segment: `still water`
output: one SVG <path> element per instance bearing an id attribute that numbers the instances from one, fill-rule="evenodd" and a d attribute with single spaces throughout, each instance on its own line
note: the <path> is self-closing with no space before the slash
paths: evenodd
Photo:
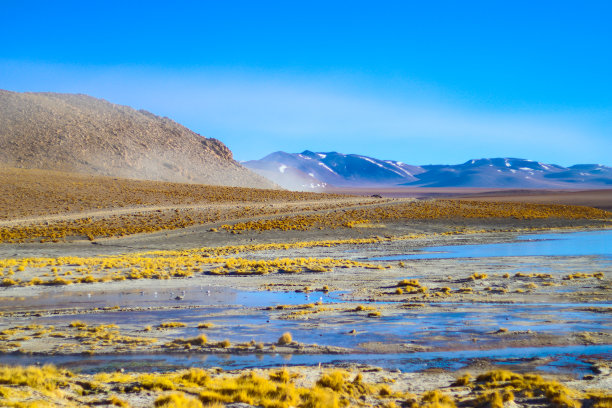
<path id="1" fill-rule="evenodd" d="M 516 242 L 492 244 L 464 245 L 429 247 L 422 249 L 419 253 L 371 258 L 372 260 L 395 261 L 410 259 L 436 259 L 469 258 L 506 257 L 545 256 L 597 256 L 612 259 L 612 230 L 603 231 L 543 234 L 534 234 L 519 236 Z"/>
<path id="2" fill-rule="evenodd" d="M 511 331 L 526 331 L 549 334 L 612 330 L 611 312 L 592 311 L 587 307 L 611 308 L 612 299 L 599 300 L 596 304 L 437 304 L 423 310 L 410 310 L 373 320 L 357 315 L 314 317 L 309 321 L 273 319 L 263 308 L 280 304 L 300 304 L 321 301 L 326 304 L 343 302 L 343 293 L 250 292 L 218 287 L 184 287 L 182 305 L 191 304 L 198 307 L 191 309 L 137 310 L 117 312 L 105 312 L 79 316 L 79 320 L 92 324 L 113 322 L 123 324 L 155 325 L 161 321 L 178 320 L 191 325 L 177 334 L 182 337 L 195 336 L 197 323 L 207 321 L 216 325 L 206 333 L 213 339 L 228 339 L 232 342 L 258 341 L 273 342 L 286 330 L 302 343 L 348 347 L 355 351 L 350 354 L 335 355 L 223 354 L 153 354 L 78 356 L 50 356 L 2 355 L 2 362 L 15 364 L 52 363 L 87 372 L 99 371 L 121 367 L 132 370 L 165 370 L 191 366 L 217 366 L 227 369 L 327 363 L 362 363 L 406 371 L 416 371 L 434 367 L 456 369 L 483 357 L 502 365 L 518 364 L 530 359 L 542 359 L 537 369 L 581 375 L 589 372 L 588 358 L 595 356 L 612 360 L 612 345 L 503 348 L 471 349 L 468 345 L 474 337 L 483 337 L 502 326 Z M 380 260 L 538 256 L 595 256 L 610 260 L 612 271 L 612 230 L 589 232 L 523 235 L 511 243 L 431 247 L 412 254 L 374 258 Z M 10 303 L 0 303 L 0 310 L 64 307 L 91 307 L 115 304 L 127 307 L 169 306 L 173 304 L 176 293 L 167 291 L 147 292 L 134 290 L 120 293 L 57 293 L 34 299 L 12 299 Z M 366 353 L 362 345 L 369 342 L 414 343 L 433 347 L 433 351 L 422 351 L 410 353 Z M 34 323 L 61 325 L 73 320 L 74 315 L 35 318 Z M 349 330 L 356 330 L 356 334 L 348 336 Z"/>

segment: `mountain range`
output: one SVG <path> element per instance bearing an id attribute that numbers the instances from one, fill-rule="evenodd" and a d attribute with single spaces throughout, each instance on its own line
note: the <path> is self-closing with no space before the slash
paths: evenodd
<path id="1" fill-rule="evenodd" d="M 307 150 L 301 153 L 275 152 L 259 160 L 247 161 L 242 164 L 263 176 L 286 188 L 304 190 L 324 190 L 331 187 L 347 187 L 351 188 L 374 187 L 470 187 L 497 188 L 543 188 L 556 189 L 579 188 L 612 188 L 612 167 L 594 164 L 579 164 L 568 167 L 515 158 L 491 158 L 470 160 L 462 164 L 450 165 L 411 165 L 391 160 L 381 160 L 363 155 L 345 154 L 334 152 L 312 152 Z"/>
<path id="2" fill-rule="evenodd" d="M 149 112 L 111 103 L 104 100 L 81 94 L 35 93 L 20 93 L 0 90 L 0 164 L 11 167 L 48 169 L 129 178 L 222 185 L 268 188 L 279 188 L 275 184 L 245 168 L 233 159 L 232 153 L 221 141 L 211 138 L 205 138 L 168 118 L 155 115 Z"/>
<path id="3" fill-rule="evenodd" d="M 0 166 L 57 170 L 129 178 L 264 188 L 282 187 L 294 190 L 325 190 L 334 187 L 362 188 L 375 187 L 452 187 L 582 189 L 595 188 L 612 188 L 612 168 L 603 165 L 581 164 L 565 167 L 522 159 L 510 158 L 478 159 L 455 165 L 412 165 L 392 160 L 382 160 L 364 155 L 305 151 L 301 153 L 275 152 L 261 159 L 239 163 L 233 159 L 232 152 L 219 140 L 201 136 L 168 118 L 81 94 L 35 93 L 22 93 L 0 90 Z"/>

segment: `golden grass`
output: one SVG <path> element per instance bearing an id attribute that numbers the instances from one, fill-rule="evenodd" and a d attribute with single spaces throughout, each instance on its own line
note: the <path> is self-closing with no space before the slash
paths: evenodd
<path id="1" fill-rule="evenodd" d="M 259 251 L 270 249 L 285 249 L 301 247 L 341 245 L 344 241 L 316 241 L 287 244 L 271 244 L 202 248 L 180 251 L 153 251 L 126 255 L 86 257 L 0 259 L 0 274 L 5 270 L 10 270 L 17 265 L 24 265 L 23 271 L 13 272 L 14 278 L 4 278 L 1 285 L 8 286 L 51 285 L 81 283 L 105 282 L 129 279 L 164 279 L 190 277 L 195 274 L 236 275 L 257 274 L 261 275 L 276 272 L 285 273 L 290 269 L 292 273 L 309 272 L 324 272 L 339 268 L 348 268 L 357 267 L 371 269 L 382 269 L 384 265 L 329 258 L 278 258 L 270 260 L 253 260 L 227 256 L 248 250 Z M 59 277 L 60 272 L 67 277 Z"/>
<path id="2" fill-rule="evenodd" d="M 593 278 L 597 279 L 602 280 L 605 276 L 603 272 L 598 272 L 590 274 L 586 273 L 578 272 L 580 273 L 576 273 L 568 275 L 563 278 L 563 280 L 569 280 L 584 279 Z"/>
<path id="3" fill-rule="evenodd" d="M 122 334 L 120 328 L 113 324 L 105 324 L 89 326 L 79 321 L 74 321 L 65 327 L 66 331 L 59 331 L 53 326 L 30 325 L 18 330 L 14 329 L 2 330 L 0 338 L 0 352 L 13 352 L 23 347 L 20 351 L 27 352 L 27 346 L 21 343 L 34 339 L 48 339 L 49 346 L 56 345 L 48 351 L 50 354 L 68 352 L 82 352 L 92 354 L 103 349 L 107 351 L 128 351 L 132 349 L 146 347 L 155 347 L 156 339 L 152 337 L 141 337 Z M 52 339 L 59 338 L 63 339 L 62 343 L 58 344 Z"/>
<path id="4" fill-rule="evenodd" d="M 157 398 L 154 403 L 154 406 L 158 408 L 203 408 L 202 403 L 197 399 L 188 397 L 182 393 L 173 393 L 171 394 L 165 395 Z"/>
<path id="5" fill-rule="evenodd" d="M 0 185 L 3 193 L 0 197 L 0 219 L 7 219 L 106 209 L 142 206 L 179 205 L 208 203 L 237 203 L 322 200 L 338 198 L 338 195 L 245 188 L 216 186 L 197 184 L 163 182 L 85 175 L 57 171 L 0 167 Z"/>
<path id="6" fill-rule="evenodd" d="M 163 322 L 165 323 L 161 323 L 158 327 L 158 329 L 162 329 L 177 328 L 187 327 L 187 324 L 186 324 L 182 322 Z"/>
<path id="7" fill-rule="evenodd" d="M 608 392 L 579 392 L 553 380 L 546 380 L 537 375 L 515 373 L 503 370 L 492 371 L 473 378 L 466 374 L 451 385 L 456 388 L 445 391 L 434 389 L 424 392 L 419 396 L 391 388 L 387 383 L 394 383 L 393 379 L 381 377 L 374 383 L 364 382 L 362 374 L 339 370 L 324 372 L 315 382 L 304 383 L 298 369 L 281 369 L 232 373 L 221 373 L 194 368 L 169 373 L 126 373 L 118 372 L 100 373 L 93 376 L 72 373 L 52 367 L 16 367 L 0 366 L 0 406 L 24 407 L 34 400 L 40 406 L 79 406 L 92 405 L 92 396 L 100 404 L 127 407 L 132 399 L 139 401 L 147 394 L 154 402 L 154 407 L 220 407 L 230 403 L 242 403 L 268 408 L 311 407 L 315 408 L 352 406 L 361 407 L 369 406 L 392 407 L 399 405 L 417 408 L 453 408 L 458 406 L 503 408 L 504 404 L 516 399 L 520 407 L 537 397 L 541 405 L 570 408 L 588 406 L 599 408 L 609 408 L 612 397 Z"/>
<path id="8" fill-rule="evenodd" d="M 250 230 L 297 230 L 365 227 L 384 227 L 381 221 L 394 221 L 466 218 L 543 219 L 547 218 L 609 220 L 611 213 L 587 207 L 554 205 L 445 200 L 383 203 L 352 208 L 361 204 L 372 204 L 371 200 L 365 198 L 360 201 L 342 196 L 281 191 L 152 182 L 131 180 L 109 180 L 94 177 L 87 181 L 50 181 L 48 186 L 42 187 L 39 179 L 34 183 L 23 182 L 33 191 L 24 192 L 24 186 L 14 187 L 20 183 L 8 177 L 6 184 L 12 186 L 4 198 L 7 203 L 0 217 L 7 219 L 24 216 L 72 213 L 105 209 L 134 208 L 123 215 L 84 213 L 82 217 L 75 216 L 71 219 L 0 227 L 0 242 L 58 241 L 73 237 L 92 240 L 102 237 L 114 237 L 182 228 L 197 225 L 226 222 L 220 229 L 234 233 Z M 231 220 L 264 217 L 264 219 L 236 222 Z M 235 203 L 234 206 L 218 206 L 219 203 Z M 60 174 L 50 178 L 63 180 Z M 41 208 L 31 203 L 45 203 Z M 196 205 L 209 205 L 205 209 Z M 210 228 L 211 233 L 220 228 Z"/>
<path id="9" fill-rule="evenodd" d="M 292 343 L 294 341 L 290 332 L 284 332 L 279 338 L 277 342 L 278 345 L 287 345 Z"/>
<path id="10" fill-rule="evenodd" d="M 429 289 L 421 284 L 418 279 L 405 279 L 398 282 L 397 285 L 398 289 L 394 292 L 397 294 L 411 294 L 426 293 Z M 401 292 L 398 290 L 400 288 Z"/>
<path id="11" fill-rule="evenodd" d="M 280 217 L 271 219 L 241 222 L 224 225 L 220 228 L 231 231 L 258 230 L 306 230 L 314 228 L 331 228 L 350 227 L 358 223 L 374 221 L 419 220 L 466 218 L 508 218 L 525 220 L 553 218 L 564 219 L 610 219 L 612 214 L 606 211 L 587 207 L 559 205 L 530 204 L 516 203 L 473 201 L 468 202 L 455 200 L 437 200 L 433 201 L 417 201 L 406 203 L 393 203 L 381 206 L 342 210 L 320 214 L 297 215 Z"/>
<path id="12" fill-rule="evenodd" d="M 64 385 L 71 376 L 67 371 L 59 370 L 52 366 L 36 367 L 30 366 L 26 367 L 14 366 L 0 366 L 0 384 L 29 387 L 34 390 L 40 391 L 44 394 L 51 395 L 60 387 Z"/>
<path id="13" fill-rule="evenodd" d="M 485 273 L 480 273 L 474 272 L 470 277 L 471 280 L 481 280 L 489 278 L 487 277 L 489 276 Z"/>
<path id="14" fill-rule="evenodd" d="M 499 391 L 502 393 L 492 394 L 488 392 L 479 397 L 489 400 L 494 407 L 503 406 L 503 402 L 514 399 L 515 395 L 522 396 L 529 396 L 544 397 L 554 406 L 566 408 L 580 408 L 582 405 L 580 400 L 583 396 L 580 392 L 573 390 L 554 380 L 546 380 L 538 375 L 527 374 L 523 375 L 504 370 L 496 370 L 476 377 L 476 382 L 482 389 Z"/>

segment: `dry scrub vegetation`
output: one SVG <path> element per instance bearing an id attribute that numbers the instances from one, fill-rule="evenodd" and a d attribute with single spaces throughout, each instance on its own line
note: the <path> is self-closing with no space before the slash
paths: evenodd
<path id="1" fill-rule="evenodd" d="M 500 219 L 505 218 L 524 219 L 610 220 L 611 213 L 593 208 L 551 205 L 467 202 L 444 200 L 395 204 L 363 205 L 361 209 L 341 208 L 358 204 L 354 200 L 349 203 L 340 201 L 330 202 L 324 200 L 318 203 L 309 203 L 292 210 L 305 214 L 285 215 L 291 207 L 264 205 L 235 206 L 231 208 L 187 209 L 144 211 L 136 210 L 130 214 L 47 222 L 29 225 L 0 226 L 0 242 L 14 243 L 58 241 L 69 238 L 93 240 L 97 238 L 118 237 L 141 233 L 148 233 L 245 218 L 267 217 L 266 219 L 254 220 L 221 225 L 220 229 L 237 233 L 249 230 L 257 231 L 274 230 L 288 231 L 295 230 L 350 228 L 374 225 L 371 223 L 418 220 L 453 219 Z"/>
<path id="2" fill-rule="evenodd" d="M 481 234 L 482 230 L 461 230 L 440 233 L 349 239 L 223 246 L 219 247 L 205 247 L 181 250 L 160 250 L 116 255 L 98 256 L 32 257 L 0 259 L 0 287 L 44 285 L 50 286 L 143 279 L 157 279 L 161 280 L 206 275 L 264 275 L 272 273 L 282 273 L 286 274 L 331 272 L 338 268 L 352 268 L 377 270 L 388 269 L 392 265 L 332 258 L 296 257 L 275 257 L 271 259 L 249 259 L 238 255 L 267 251 L 282 251 L 294 249 L 333 247 L 343 245 L 360 245 L 453 235 Z M 446 287 L 437 288 L 431 293 L 416 280 L 402 280 L 392 292 L 398 295 L 447 296 L 452 293 L 473 293 L 472 288 L 466 287 L 452 291 Z M 590 278 L 603 279 L 604 273 L 598 272 L 593 274 L 575 273 L 563 277 L 563 282 Z M 551 274 L 524 274 L 520 272 L 513 277 L 520 280 L 532 278 L 550 280 L 542 286 L 554 285 Z M 461 282 L 480 282 L 488 280 L 487 274 L 475 272 Z M 505 288 L 485 288 L 489 293 L 506 293 Z M 405 268 L 404 262 L 399 262 L 398 267 Z M 511 229 L 516 232 L 532 230 Z M 511 277 L 504 275 L 504 279 Z"/>
<path id="3" fill-rule="evenodd" d="M 445 219 L 511 219 L 522 220 L 545 219 L 586 220 L 609 220 L 612 213 L 588 207 L 515 203 L 465 202 L 450 200 L 422 201 L 399 201 L 349 197 L 336 195 L 200 185 L 121 179 L 50 171 L 1 168 L 0 183 L 4 193 L 0 198 L 0 227 L 0 242 L 14 243 L 58 241 L 67 239 L 90 239 L 116 237 L 184 228 L 197 225 L 217 225 L 228 222 L 219 229 L 236 233 L 244 231 L 330 229 L 380 226 L 382 222 Z M 31 221 L 10 222 L 30 217 Z"/>
<path id="4" fill-rule="evenodd" d="M 147 348 L 156 343 L 157 339 L 153 337 L 122 335 L 120 327 L 114 324 L 103 324 L 92 326 L 80 321 L 74 321 L 64 327 L 48 325 L 31 324 L 26 326 L 15 326 L 0 331 L 0 352 L 5 353 L 22 351 L 27 350 L 27 343 L 38 344 L 44 343 L 51 349 L 45 349 L 46 354 L 93 353 L 104 351 L 109 352 L 127 352 L 136 348 L 143 347 Z"/>
<path id="5" fill-rule="evenodd" d="M 306 349 L 317 348 L 294 340 L 289 332 L 284 333 L 276 342 L 256 342 L 254 338 L 248 342 L 232 342 L 222 337 L 218 339 L 210 338 L 204 334 L 199 334 L 193 337 L 179 337 L 196 329 L 201 330 L 200 326 L 189 325 L 182 322 L 163 322 L 156 326 L 155 331 L 150 325 L 142 328 L 112 324 L 88 324 L 77 319 L 67 324 L 45 325 L 40 324 L 18 325 L 0 330 L 0 353 L 28 354 L 35 353 L 47 355 L 64 355 L 127 354 L 137 352 L 168 352 L 172 353 L 183 352 L 213 353 L 217 352 L 236 353 L 254 353 L 281 352 L 287 353 L 302 352 Z M 110 308 L 96 309 L 101 312 L 114 308 Z M 226 333 L 216 333 L 220 336 L 226 336 Z"/>
<path id="6" fill-rule="evenodd" d="M 67 238 L 96 240 L 96 238 L 119 237 L 142 233 L 149 233 L 183 228 L 233 219 L 261 216 L 287 212 L 286 208 L 270 206 L 259 206 L 251 204 L 250 206 L 237 206 L 233 208 L 185 209 L 162 209 L 147 211 L 135 210 L 128 214 L 122 215 L 113 215 L 46 222 L 28 225 L 20 225 L 0 227 L 0 242 L 15 243 L 38 241 L 42 243 L 47 242 L 58 242 Z M 336 205 L 323 202 L 299 207 L 303 210 L 312 210 L 332 208 Z"/>
<path id="7" fill-rule="evenodd" d="M 454 200 L 437 200 L 433 201 L 417 201 L 408 203 L 394 204 L 356 209 L 339 210 L 322 214 L 296 215 L 267 220 L 250 221 L 221 226 L 225 229 L 237 231 L 246 230 L 305 230 L 317 227 L 324 228 L 357 227 L 361 224 L 370 225 L 374 223 L 390 221 L 448 219 L 467 218 L 496 219 L 509 218 L 521 220 L 553 218 L 574 220 L 579 219 L 608 219 L 612 218 L 612 213 L 606 211 L 588 207 L 557 205 L 479 202 L 475 201 L 465 202 Z"/>
<path id="8" fill-rule="evenodd" d="M 171 205 L 181 205 L 215 203 L 234 203 L 286 201 L 304 201 L 334 199 L 340 196 L 311 193 L 303 193 L 278 190 L 215 186 L 198 184 L 161 182 L 86 175 L 48 170 L 22 169 L 0 167 L 0 183 L 3 193 L 0 197 L 0 219 L 11 219 L 120 208 Z"/>
<path id="9" fill-rule="evenodd" d="M 539 375 L 514 373 L 503 369 L 478 375 L 474 380 L 468 373 L 443 389 L 432 389 L 418 395 L 410 392 L 410 385 L 385 376 L 385 372 L 374 375 L 356 370 L 334 370 L 321 373 L 317 378 L 305 378 L 305 368 L 257 370 L 234 374 L 196 368 L 168 373 L 101 373 L 94 375 L 77 374 L 50 366 L 38 367 L 0 366 L 0 404 L 9 407 L 43 407 L 96 405 L 130 407 L 132 402 L 148 406 L 182 408 L 222 407 L 233 402 L 268 408 L 302 407 L 306 408 L 371 407 L 452 408 L 460 406 L 502 408 L 506 402 L 515 401 L 519 406 L 532 405 L 565 408 L 577 408 L 584 406 L 603 408 L 611 406 L 612 395 L 605 391 L 593 391 L 581 392 Z"/>
<path id="10" fill-rule="evenodd" d="M 336 268 L 353 268 L 382 269 L 386 267 L 382 265 L 341 259 L 323 258 L 282 258 L 254 260 L 231 256 L 243 252 L 266 251 L 264 250 L 331 246 L 352 243 L 356 244 L 376 242 L 385 238 L 373 238 L 358 240 L 317 241 L 277 244 L 263 244 L 217 247 L 208 247 L 178 251 L 157 251 L 111 256 L 79 257 L 74 256 L 53 258 L 36 257 L 0 259 L 0 286 L 65 285 L 76 283 L 90 283 L 116 281 L 130 279 L 164 279 L 189 277 L 197 274 L 224 275 L 262 275 L 274 273 L 328 272 Z"/>

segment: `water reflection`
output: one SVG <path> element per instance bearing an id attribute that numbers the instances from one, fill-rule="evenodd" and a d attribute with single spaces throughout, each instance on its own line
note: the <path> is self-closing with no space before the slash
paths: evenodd
<path id="1" fill-rule="evenodd" d="M 534 234 L 520 236 L 516 242 L 492 244 L 464 245 L 427 247 L 417 253 L 401 255 L 378 257 L 371 258 L 371 260 L 394 261 L 410 259 L 440 259 L 463 258 L 509 257 L 542 256 L 598 256 L 612 259 L 612 230 L 605 231 L 583 232 L 548 234 Z"/>

